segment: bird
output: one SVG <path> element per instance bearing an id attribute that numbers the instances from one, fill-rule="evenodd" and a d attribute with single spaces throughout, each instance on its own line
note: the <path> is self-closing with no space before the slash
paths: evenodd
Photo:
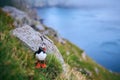
<path id="1" fill-rule="evenodd" d="M 36 68 L 41 68 L 39 67 L 46 68 L 45 60 L 47 56 L 46 51 L 46 49 L 43 45 L 42 47 L 38 47 L 40 48 L 34 53 L 34 58 L 35 56 L 37 60 L 36 64 Z"/>
<path id="2" fill-rule="evenodd" d="M 45 60 L 46 56 L 47 56 L 46 53 L 45 53 L 41 51 L 41 52 L 35 55 L 38 60 Z"/>

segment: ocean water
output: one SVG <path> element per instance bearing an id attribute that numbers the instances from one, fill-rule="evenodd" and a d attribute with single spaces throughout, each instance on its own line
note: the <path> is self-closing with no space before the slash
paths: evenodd
<path id="1" fill-rule="evenodd" d="M 44 19 L 44 24 L 48 26 L 53 28 L 59 32 L 61 36 L 69 40 L 78 46 L 85 51 L 88 56 L 89 56 L 98 63 L 106 68 L 111 71 L 120 72 L 120 10 L 119 10 L 116 8 L 101 8 L 97 9 L 81 8 L 61 8 L 53 7 L 51 8 L 38 8 L 37 11 L 39 16 L 43 19 Z"/>

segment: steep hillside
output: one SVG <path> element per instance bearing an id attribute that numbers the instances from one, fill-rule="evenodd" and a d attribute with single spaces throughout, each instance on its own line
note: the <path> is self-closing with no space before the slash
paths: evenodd
<path id="1" fill-rule="evenodd" d="M 65 61 L 67 63 L 72 67 L 70 68 L 74 68 L 76 71 L 80 72 L 87 77 L 88 80 L 119 80 L 120 78 L 120 74 L 114 73 L 109 71 L 101 66 L 97 64 L 90 58 L 85 54 L 85 52 L 78 48 L 78 47 L 67 40 L 66 40 L 65 44 L 58 43 L 53 37 L 49 36 L 56 44 L 61 53 L 62 54 Z"/>
<path id="2" fill-rule="evenodd" d="M 0 80 L 50 80 L 54 79 L 62 72 L 62 68 L 61 64 L 56 57 L 52 55 L 48 55 L 46 62 L 48 67 L 45 69 L 41 69 L 39 70 L 35 69 L 35 61 L 36 61 L 33 57 L 33 53 L 29 48 L 25 47 L 25 45 L 18 39 L 12 35 L 11 36 L 10 30 L 12 30 L 14 28 L 13 23 L 13 19 L 8 15 L 10 14 L 4 13 L 0 8 L 0 46 L 1 44 L 0 49 L 0 75 L 1 73 L 0 78 Z"/>
<path id="3" fill-rule="evenodd" d="M 56 45 L 60 51 L 66 63 L 67 63 L 72 67 L 70 68 L 74 68 L 76 71 L 80 72 L 88 78 L 86 79 L 93 80 L 119 80 L 120 78 L 120 74 L 109 71 L 100 65 L 95 62 L 89 57 L 86 54 L 86 53 L 75 45 L 73 44 L 69 41 L 65 39 L 62 39 L 62 43 L 61 41 L 59 42 L 60 41 L 56 38 L 59 38 L 59 36 L 55 31 L 50 28 L 46 26 L 43 27 L 46 27 L 46 31 L 48 31 L 48 34 L 46 34 L 49 38 L 53 40 L 53 41 Z M 53 34 L 55 35 L 52 35 Z"/>
<path id="4" fill-rule="evenodd" d="M 50 28 L 49 28 L 44 25 L 41 25 L 46 29 L 43 31 L 40 30 L 39 32 L 45 34 L 51 39 L 52 39 L 55 44 L 59 50 L 63 57 L 65 63 L 64 68 L 67 70 L 63 71 L 63 66 L 57 57 L 53 55 L 48 55 L 47 58 L 46 62 L 47 64 L 47 68 L 45 69 L 35 69 L 35 61 L 36 61 L 33 57 L 33 51 L 21 41 L 19 39 L 12 35 L 10 31 L 17 27 L 13 26 L 13 22 L 16 20 L 11 18 L 9 13 L 6 13 L 4 12 L 0 9 L 0 50 L 0 75 L 0 80 L 54 80 L 52 79 L 61 80 L 120 80 L 120 76 L 119 74 L 110 72 L 104 68 L 97 64 L 85 54 L 83 50 L 79 49 L 78 47 L 67 40 L 60 38 L 56 32 Z M 19 20 L 20 22 L 22 21 L 20 20 Z M 24 23 L 23 21 L 22 23 Z"/>
<path id="5" fill-rule="evenodd" d="M 63 68 L 60 61 L 55 57 L 57 56 L 52 55 L 48 55 L 46 60 L 47 68 L 45 69 L 35 69 L 35 64 L 36 60 L 33 57 L 33 53 L 31 49 L 29 48 L 22 42 L 17 38 L 11 34 L 11 29 L 12 31 L 15 27 L 13 25 L 14 20 L 10 17 L 9 13 L 7 13 L 3 12 L 0 8 L 0 46 L 0 62 L 1 60 L 0 67 L 0 80 L 52 80 L 54 79 L 59 80 L 60 78 L 63 79 L 68 79 L 67 77 L 69 77 L 69 79 L 75 79 L 77 77 L 71 74 L 73 74 L 73 71 L 75 75 L 76 73 L 74 70 L 70 70 L 70 67 L 65 69 L 69 69 L 64 73 L 63 71 Z M 79 77 L 83 80 L 85 80 L 84 75 L 80 74 L 81 73 L 77 74 L 81 76 Z M 64 74 L 68 74 L 67 73 L 68 71 L 70 76 L 67 76 L 67 75 L 63 77 Z"/>

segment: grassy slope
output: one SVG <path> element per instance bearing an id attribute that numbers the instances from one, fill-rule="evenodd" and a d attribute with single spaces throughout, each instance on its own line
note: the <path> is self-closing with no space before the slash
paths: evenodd
<path id="1" fill-rule="evenodd" d="M 50 55 L 49 54 L 47 58 L 47 62 L 46 62 L 48 67 L 45 69 L 41 69 L 39 70 L 35 69 L 35 59 L 33 57 L 33 52 L 22 44 L 22 42 L 16 38 L 14 36 L 10 35 L 10 29 L 11 31 L 14 27 L 12 26 L 13 20 L 7 13 L 2 12 L 1 8 L 0 11 L 0 80 L 33 80 L 31 79 L 38 80 L 53 80 L 53 78 L 55 78 L 61 73 L 62 69 L 62 67 L 60 63 L 54 56 Z"/>
<path id="2" fill-rule="evenodd" d="M 10 34 L 10 30 L 13 29 L 12 22 L 13 24 L 13 19 L 10 17 L 6 15 L 9 15 L 5 13 L 0 10 L 0 75 L 0 80 L 27 80 L 31 78 L 31 79 L 33 78 L 35 80 L 43 80 L 47 79 L 47 80 L 51 79 L 51 80 L 61 73 L 62 69 L 61 69 L 61 65 L 59 63 L 54 57 L 55 56 L 48 56 L 47 59 L 47 63 L 48 67 L 45 69 L 36 70 L 34 67 L 34 64 L 35 60 L 31 51 L 27 48 L 16 38 L 11 35 Z M 92 74 L 92 76 L 88 75 L 85 74 L 87 73 L 83 70 L 84 71 L 80 71 L 82 74 L 87 76 L 87 78 L 97 80 L 120 80 L 120 75 L 115 74 L 111 73 L 91 60 L 88 56 L 87 59 L 88 60 L 84 60 L 81 55 L 81 54 L 83 51 L 79 49 L 79 48 L 72 44 L 68 41 L 67 41 L 65 45 L 59 43 L 55 40 L 53 40 L 59 49 L 62 54 L 65 61 L 67 63 L 73 68 L 77 68 L 78 70 L 78 72 L 80 68 L 89 70 Z M 96 66 L 99 70 L 99 74 L 96 74 L 95 70 L 94 69 Z M 66 53 L 68 50 L 70 53 L 68 56 Z M 49 37 L 52 39 L 55 39 L 51 37 Z M 59 66 L 60 66 L 60 67 L 56 67 Z"/>
<path id="3" fill-rule="evenodd" d="M 112 73 L 107 70 L 101 66 L 95 63 L 92 59 L 87 56 L 87 59 L 85 60 L 83 59 L 81 53 L 82 55 L 83 51 L 77 47 L 77 46 L 73 44 L 68 41 L 63 45 L 63 44 L 57 42 L 54 38 L 49 36 L 56 44 L 58 48 L 62 54 L 65 61 L 67 63 L 73 68 L 75 68 L 83 74 L 85 74 L 88 79 L 95 80 L 120 80 L 120 74 Z M 86 70 L 92 73 L 92 75 L 90 74 L 86 74 Z M 98 75 L 95 70 L 96 67 L 99 71 Z M 70 52 L 69 53 L 69 54 L 66 53 Z M 82 69 L 82 71 L 79 70 Z"/>

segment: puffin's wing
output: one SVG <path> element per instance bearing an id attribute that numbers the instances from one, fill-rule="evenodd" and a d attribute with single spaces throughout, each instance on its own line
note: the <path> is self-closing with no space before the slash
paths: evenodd
<path id="1" fill-rule="evenodd" d="M 35 54 L 38 53 L 38 54 L 43 51 L 42 47 L 38 47 L 40 48 L 35 52 Z"/>

